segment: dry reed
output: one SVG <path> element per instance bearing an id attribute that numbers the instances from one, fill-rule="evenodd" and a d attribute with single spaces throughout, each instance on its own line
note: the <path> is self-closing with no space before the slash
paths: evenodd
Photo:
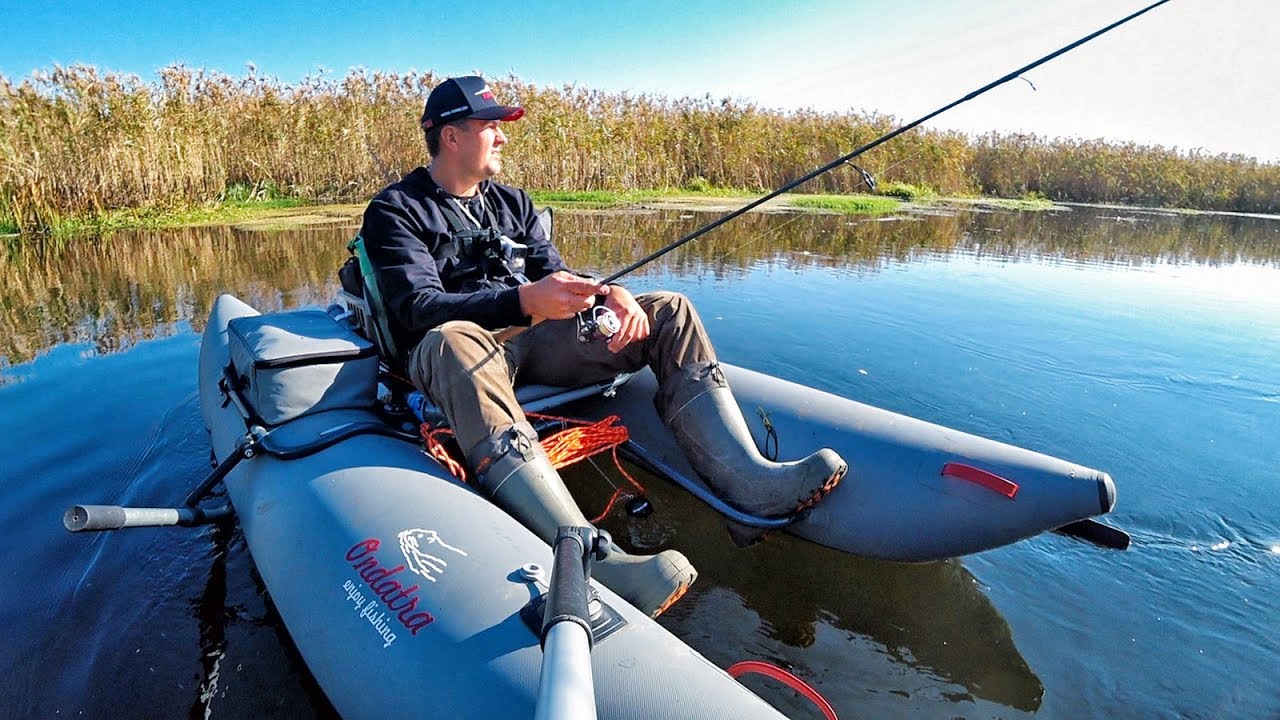
<path id="1" fill-rule="evenodd" d="M 250 70 L 243 78 L 175 65 L 161 70 L 154 81 L 79 65 L 35 73 L 16 83 L 0 75 L 0 223 L 26 231 L 48 230 L 73 217 L 95 216 L 119 208 L 174 208 L 224 200 L 231 188 L 247 188 L 253 197 L 293 197 L 319 201 L 362 199 L 426 159 L 417 120 L 424 97 L 439 78 L 430 73 L 396 74 L 355 70 L 342 77 L 314 76 L 292 85 Z M 573 86 L 540 88 L 510 77 L 492 81 L 500 97 L 517 99 L 528 109 L 527 120 L 511 125 L 507 180 L 518 185 L 545 190 L 641 190 L 711 185 L 759 191 L 778 186 L 891 129 L 897 121 L 884 115 L 773 111 L 740 101 L 609 93 Z M 1280 212 L 1280 167 L 1240 156 L 1217 156 L 1136 145 L 994 134 L 972 139 L 959 133 L 925 130 L 906 134 L 858 161 L 881 180 L 922 184 L 948 195 L 982 193 L 1015 198 L 1034 192 L 1062 201 L 1112 202 L 1256 212 Z M 859 190 L 857 173 L 836 171 L 805 186 L 806 192 L 837 193 Z"/>

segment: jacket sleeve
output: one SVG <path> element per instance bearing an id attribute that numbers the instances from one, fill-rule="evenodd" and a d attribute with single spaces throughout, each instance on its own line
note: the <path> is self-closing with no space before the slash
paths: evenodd
<path id="1" fill-rule="evenodd" d="M 404 207 L 381 195 L 371 202 L 365 213 L 362 235 L 389 313 L 410 336 L 417 338 L 430 329 L 452 320 L 471 321 L 489 330 L 528 323 L 530 319 L 521 312 L 517 287 L 462 293 L 445 292 L 431 249 L 447 239 L 445 235 L 425 227 Z"/>

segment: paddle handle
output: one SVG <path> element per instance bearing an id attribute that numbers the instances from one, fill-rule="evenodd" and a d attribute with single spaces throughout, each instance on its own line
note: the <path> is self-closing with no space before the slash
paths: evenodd
<path id="1" fill-rule="evenodd" d="M 232 513 L 229 506 L 211 509 L 185 507 L 179 508 L 138 508 L 107 505 L 74 505 L 66 510 L 63 517 L 64 526 L 71 532 L 105 531 L 131 527 L 191 526 L 205 524 L 223 519 Z"/>
<path id="2" fill-rule="evenodd" d="M 560 526 L 553 547 L 553 565 L 540 633 L 544 651 L 534 720 L 595 720 L 596 712 L 591 657 L 593 638 L 588 606 L 590 591 L 588 583 L 591 565 L 606 555 L 609 539 L 607 534 L 590 527 Z"/>

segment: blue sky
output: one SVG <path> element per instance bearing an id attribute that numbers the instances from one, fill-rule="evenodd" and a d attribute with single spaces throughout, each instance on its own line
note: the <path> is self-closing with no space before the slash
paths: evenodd
<path id="1" fill-rule="evenodd" d="M 78 0 L 24 3 L 0 0 L 0 73 L 14 80 L 55 64 L 84 63 L 150 77 L 157 68 L 177 62 L 239 75 L 252 62 L 259 72 L 290 83 L 318 70 L 341 76 L 350 68 L 514 75 L 538 85 L 574 84 L 608 90 L 739 98 L 769 107 L 874 110 L 909 121 L 1142 6 L 1148 0 L 822 0 L 792 3 L 716 0 L 587 3 L 492 0 L 488 2 L 383 2 L 376 5 L 313 2 L 152 4 Z M 933 121 L 932 126 L 967 131 L 1029 131 L 1052 137 L 1095 137 L 1246 154 L 1280 162 L 1280 85 L 1272 79 L 1280 65 L 1280 0 L 1174 0 L 1150 14 L 1029 74 L 1029 84 L 1013 82 Z"/>

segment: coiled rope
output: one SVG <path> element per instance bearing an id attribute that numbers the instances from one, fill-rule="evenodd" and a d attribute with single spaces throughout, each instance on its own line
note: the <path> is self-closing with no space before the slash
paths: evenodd
<path id="1" fill-rule="evenodd" d="M 594 422 L 566 417 L 529 413 L 528 418 L 562 424 L 565 428 L 540 441 L 554 468 L 558 470 L 610 449 L 615 466 L 635 490 L 616 486 L 603 511 L 591 520 L 592 524 L 598 523 L 610 514 L 618 500 L 645 493 L 644 487 L 623 467 L 617 453 L 617 448 L 629 439 L 629 432 L 615 414 Z M 420 425 L 420 432 L 429 455 L 441 463 L 453 476 L 466 483 L 471 482 L 467 468 L 444 446 L 447 439 L 454 436 L 452 429 L 447 427 L 433 428 L 428 422 Z"/>

